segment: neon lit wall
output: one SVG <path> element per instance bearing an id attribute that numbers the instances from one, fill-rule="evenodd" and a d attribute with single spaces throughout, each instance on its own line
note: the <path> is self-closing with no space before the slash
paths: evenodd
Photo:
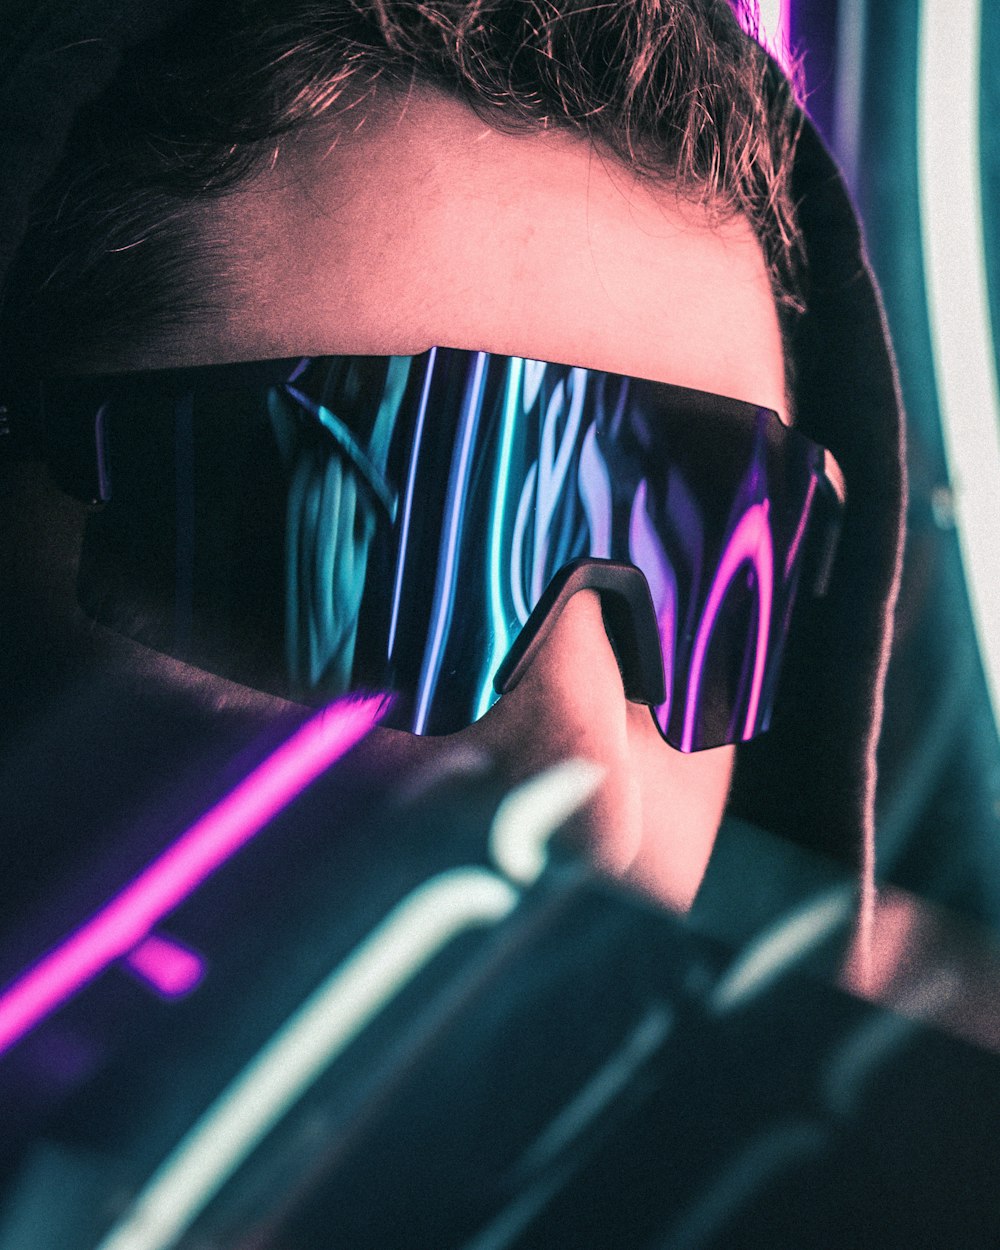
<path id="1" fill-rule="evenodd" d="M 970 908 L 993 921 L 1000 913 L 1000 741 L 997 734 L 1000 651 L 1000 450 L 1000 414 L 996 386 L 1000 315 L 1000 17 L 997 5 L 909 0 L 887 5 L 871 0 L 796 0 L 790 13 L 792 45 L 801 53 L 811 113 L 837 156 L 862 216 L 868 248 L 884 297 L 897 358 L 910 438 L 908 544 L 899 627 L 881 761 L 880 867 L 916 888 Z"/>

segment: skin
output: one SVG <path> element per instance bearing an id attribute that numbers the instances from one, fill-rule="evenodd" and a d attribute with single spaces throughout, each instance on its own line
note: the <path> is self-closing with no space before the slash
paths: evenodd
<path id="1" fill-rule="evenodd" d="M 639 180 L 576 137 L 554 132 L 499 134 L 463 105 L 428 90 L 366 106 L 361 122 L 315 124 L 281 147 L 270 167 L 242 190 L 204 207 L 200 228 L 216 253 L 227 255 L 222 314 L 195 339 L 112 363 L 133 368 L 324 353 L 410 354 L 436 344 L 479 349 L 618 371 L 748 400 L 786 413 L 781 335 L 761 249 L 744 219 L 728 220 L 681 199 L 672 187 Z M 575 834 L 599 867 L 681 911 L 689 906 L 701 881 L 725 806 L 735 754 L 732 747 L 683 756 L 662 742 L 646 707 L 627 702 L 594 592 L 581 592 L 570 603 L 522 682 L 479 722 L 447 741 L 380 731 L 370 744 L 393 766 L 427 763 L 459 744 L 494 758 L 514 782 L 566 757 L 581 757 L 599 764 L 605 778 L 575 824 Z"/>

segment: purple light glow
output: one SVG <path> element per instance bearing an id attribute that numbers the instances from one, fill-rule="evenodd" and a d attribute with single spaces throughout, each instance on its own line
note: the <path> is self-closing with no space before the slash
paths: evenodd
<path id="1" fill-rule="evenodd" d="M 705 559 L 705 541 L 703 521 L 698 505 L 678 468 L 674 465 L 669 471 L 666 503 L 668 519 L 687 562 L 685 572 L 687 584 L 690 590 L 687 596 L 688 607 L 683 621 L 678 621 L 677 629 L 687 637 L 694 627 L 694 615 L 703 578 Z"/>
<path id="2" fill-rule="evenodd" d="M 375 725 L 386 709 L 386 699 L 381 696 L 341 701 L 315 715 L 152 862 L 99 912 L 28 970 L 0 996 L 0 1055 L 116 959 L 126 956 L 146 940 L 151 929 L 188 896 Z"/>
<path id="3" fill-rule="evenodd" d="M 692 656 L 681 749 L 691 752 L 702 677 L 708 646 L 726 593 L 740 567 L 749 561 L 757 575 L 757 593 L 758 615 L 754 669 L 743 735 L 744 740 L 751 736 L 757 718 L 767 656 L 773 593 L 773 551 L 768 514 L 769 505 L 767 500 L 749 507 L 740 520 L 725 549 L 713 582 L 699 626 Z"/>
<path id="4" fill-rule="evenodd" d="M 673 689 L 673 673 L 676 644 L 678 594 L 675 574 L 647 511 L 647 482 L 643 478 L 637 489 L 631 512 L 629 547 L 631 559 L 641 570 L 646 578 L 656 614 L 666 693 L 665 702 L 655 709 L 654 715 L 664 733 L 668 731 Z"/>
<path id="5" fill-rule="evenodd" d="M 657 624 L 661 647 L 661 654 L 663 662 L 666 699 L 654 712 L 657 722 L 664 734 L 668 733 L 673 692 L 674 668 L 674 655 L 676 647 L 676 623 L 677 611 L 675 583 L 671 583 L 669 593 L 662 608 L 657 611 Z"/>
<path id="6" fill-rule="evenodd" d="M 798 554 L 810 513 L 812 502 L 816 491 L 817 483 L 815 475 L 811 475 L 806 497 L 789 552 L 785 560 L 784 577 L 787 581 Z"/>
<path id="7" fill-rule="evenodd" d="M 589 536 L 589 556 L 601 558 L 611 558 L 612 512 L 612 493 L 608 469 L 596 440 L 597 426 L 592 424 L 585 435 L 581 448 L 577 474 L 579 494 L 587 520 Z"/>
<path id="8" fill-rule="evenodd" d="M 193 991 L 204 977 L 204 962 L 198 954 L 172 939 L 150 934 L 126 956 L 126 964 L 160 995 L 166 998 L 180 998 Z"/>

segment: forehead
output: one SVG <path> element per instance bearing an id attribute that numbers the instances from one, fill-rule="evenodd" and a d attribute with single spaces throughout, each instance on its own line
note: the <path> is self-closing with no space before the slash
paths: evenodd
<path id="1" fill-rule="evenodd" d="M 355 122 L 315 125 L 300 134 L 250 186 L 209 206 L 202 227 L 225 260 L 224 313 L 196 351 L 215 360 L 334 353 L 410 354 L 438 344 L 586 365 L 746 399 L 784 412 L 784 374 L 779 326 L 761 249 L 745 220 L 716 221 L 706 209 L 680 201 L 673 188 L 645 181 L 600 156 L 587 142 L 561 132 L 503 133 L 487 125 L 467 107 L 430 91 L 382 102 Z"/>

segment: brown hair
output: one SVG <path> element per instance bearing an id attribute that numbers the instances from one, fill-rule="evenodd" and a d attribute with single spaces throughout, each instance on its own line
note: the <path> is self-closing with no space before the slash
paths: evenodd
<path id="1" fill-rule="evenodd" d="M 81 368 L 116 345 L 184 331 L 210 310 L 211 285 L 194 277 L 222 269 L 194 228 L 192 206 L 205 195 L 222 195 L 248 178 L 288 131 L 323 114 L 360 107 L 377 82 L 404 88 L 417 79 L 464 99 L 497 129 L 560 128 L 576 132 L 642 175 L 674 181 L 681 193 L 725 215 L 744 213 L 763 245 L 779 304 L 795 308 L 796 232 L 789 174 L 799 126 L 793 90 L 755 42 L 745 36 L 727 0 L 304 0 L 279 6 L 271 0 L 238 0 L 233 5 L 198 5 L 188 18 L 128 59 L 111 90 L 79 119 L 62 168 L 39 205 L 4 298 L 5 337 L 30 357 Z"/>

